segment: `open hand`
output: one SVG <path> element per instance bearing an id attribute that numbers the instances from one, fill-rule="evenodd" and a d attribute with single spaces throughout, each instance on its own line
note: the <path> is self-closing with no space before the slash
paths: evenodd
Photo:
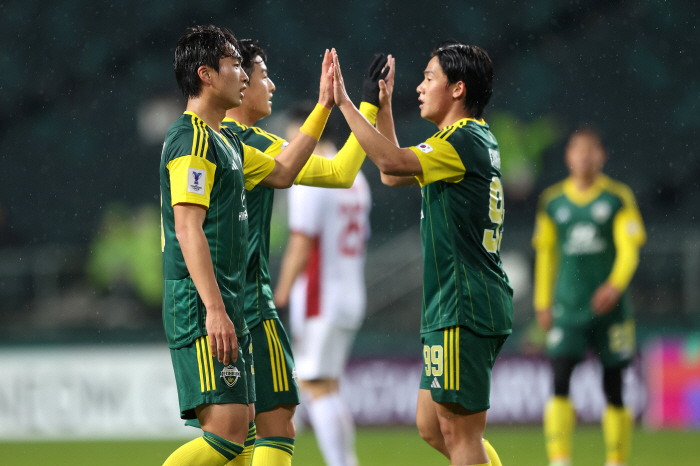
<path id="1" fill-rule="evenodd" d="M 380 80 L 385 78 L 389 70 L 387 67 L 387 57 L 382 53 L 376 53 L 373 58 L 372 61 L 366 70 L 364 75 L 363 84 L 362 101 L 373 105 L 379 107 L 379 97 L 380 89 L 378 84 Z"/>
<path id="2" fill-rule="evenodd" d="M 238 345 L 234 325 L 224 310 L 216 312 L 208 311 L 206 318 L 206 327 L 208 335 L 212 356 L 225 365 L 228 365 L 230 361 L 235 362 L 238 356 Z"/>
<path id="3" fill-rule="evenodd" d="M 606 282 L 599 286 L 593 296 L 591 303 L 591 309 L 595 315 L 603 315 L 612 311 L 619 301 L 621 293 L 616 287 Z"/>
<path id="4" fill-rule="evenodd" d="M 334 75 L 333 84 L 333 90 L 334 98 L 335 102 L 339 107 L 348 103 L 352 103 L 349 98 L 347 93 L 339 64 L 339 61 L 337 53 L 335 49 L 332 49 L 331 53 L 333 58 Z"/>
<path id="5" fill-rule="evenodd" d="M 386 74 L 384 79 L 380 79 L 378 83 L 380 92 L 379 93 L 379 104 L 380 108 L 391 107 L 391 99 L 394 87 L 395 67 L 395 60 L 392 55 L 387 55 L 387 62 L 384 69 L 382 70 L 382 74 Z"/>
<path id="6" fill-rule="evenodd" d="M 320 82 L 319 98 L 318 103 L 331 110 L 334 105 L 333 72 L 333 62 L 331 53 L 326 48 L 322 64 L 322 72 Z"/>

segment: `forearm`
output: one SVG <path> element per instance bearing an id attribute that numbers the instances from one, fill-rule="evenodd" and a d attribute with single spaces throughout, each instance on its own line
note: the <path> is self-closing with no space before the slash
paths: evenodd
<path id="1" fill-rule="evenodd" d="M 386 137 L 380 133 L 365 119 L 349 99 L 340 108 L 348 124 L 361 145 L 369 157 L 377 166 L 381 172 L 392 175 L 411 175 L 420 174 L 422 170 L 415 154 L 409 149 L 401 149 Z"/>
<path id="2" fill-rule="evenodd" d="M 309 116 L 299 132 L 289 144 L 275 159 L 275 166 L 272 172 L 261 182 L 266 186 L 277 188 L 286 188 L 291 186 L 295 179 L 309 159 L 323 131 L 326 122 L 330 113 L 330 109 L 319 104 L 315 108 Z"/>
<path id="3" fill-rule="evenodd" d="M 553 301 L 554 287 L 554 280 L 556 273 L 556 263 L 554 251 L 549 248 L 541 248 L 536 250 L 535 265 L 534 302 L 534 307 L 536 311 L 544 311 L 550 309 Z"/>
<path id="4" fill-rule="evenodd" d="M 311 254 L 311 250 L 313 243 L 313 239 L 300 233 L 292 232 L 289 242 L 283 258 L 278 281 L 275 291 L 275 296 L 276 300 L 281 298 L 285 303 L 289 296 L 292 287 L 297 278 L 305 269 Z"/>
<path id="5" fill-rule="evenodd" d="M 351 187 L 364 161 L 366 153 L 352 133 L 345 144 L 331 160 L 317 156 L 312 156 L 294 182 L 296 184 L 328 188 L 347 188 Z M 360 107 L 362 113 L 370 123 L 376 121 L 378 108 L 363 101 Z"/>
<path id="6" fill-rule="evenodd" d="M 182 251 L 186 266 L 198 293 L 204 305 L 208 312 L 225 312 L 225 308 L 215 275 L 208 242 L 200 224 L 185 224 L 176 229 L 176 235 Z"/>

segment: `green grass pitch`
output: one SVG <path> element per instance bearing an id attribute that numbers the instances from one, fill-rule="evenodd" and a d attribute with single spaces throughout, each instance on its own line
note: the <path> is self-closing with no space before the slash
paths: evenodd
<path id="1" fill-rule="evenodd" d="M 111 441 L 77 442 L 0 442 L 0 463 L 4 466 L 24 466 L 41 464 L 81 466 L 98 464 L 104 466 L 128 465 L 133 466 L 160 465 L 171 452 L 184 442 L 177 441 Z M 448 461 L 425 444 L 419 437 L 415 429 L 407 428 L 363 428 L 358 431 L 357 438 L 358 455 L 362 466 L 449 465 Z M 676 466 L 695 466 L 700 464 L 700 432 L 676 431 L 652 432 L 639 429 L 634 433 L 632 453 L 628 466 L 655 466 L 665 464 Z M 489 426 L 487 436 L 498 452 L 505 466 L 547 466 L 540 426 L 509 427 Z M 599 428 L 591 426 L 577 428 L 574 440 L 574 466 L 603 466 L 604 456 L 602 435 Z M 308 430 L 298 436 L 293 464 L 307 466 L 324 466 L 313 436 Z"/>

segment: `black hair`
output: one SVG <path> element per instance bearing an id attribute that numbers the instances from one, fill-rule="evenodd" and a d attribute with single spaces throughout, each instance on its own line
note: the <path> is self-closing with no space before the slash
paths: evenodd
<path id="1" fill-rule="evenodd" d="M 240 39 L 238 43 L 242 61 L 241 65 L 243 69 L 250 78 L 254 69 L 255 60 L 257 56 L 261 57 L 263 61 L 267 61 L 267 57 L 266 53 L 254 39 Z"/>
<path id="2" fill-rule="evenodd" d="M 466 89 L 465 108 L 472 118 L 480 118 L 493 93 L 493 64 L 489 56 L 484 50 L 477 46 L 463 44 L 453 40 L 440 42 L 431 53 L 431 57 L 437 56 L 441 67 L 448 80 L 448 86 L 460 81 L 464 82 Z"/>
<path id="3" fill-rule="evenodd" d="M 196 97 L 201 93 L 200 81 L 197 70 L 202 66 L 208 66 L 219 72 L 219 61 L 225 57 L 241 58 L 237 41 L 229 30 L 211 25 L 206 26 L 195 26 L 187 29 L 185 33 L 178 41 L 175 52 L 174 69 L 179 88 L 185 97 L 190 98 Z"/>
<path id="4" fill-rule="evenodd" d="M 603 147 L 603 139 L 600 130 L 595 126 L 589 123 L 581 125 L 571 134 L 567 143 L 567 147 L 577 137 L 587 137 L 597 141 L 600 146 Z"/>

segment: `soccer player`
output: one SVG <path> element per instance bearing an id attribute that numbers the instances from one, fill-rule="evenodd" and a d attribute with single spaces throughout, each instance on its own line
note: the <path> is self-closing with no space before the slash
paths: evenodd
<path id="1" fill-rule="evenodd" d="M 447 456 L 453 465 L 499 464 L 495 453 L 490 459 L 482 441 L 489 407 L 490 381 L 493 364 L 512 328 L 512 288 L 502 267 L 499 252 L 503 228 L 504 203 L 500 169 L 500 156 L 496 140 L 481 116 L 492 94 L 493 68 L 489 56 L 480 47 L 445 41 L 436 47 L 424 72 L 424 79 L 418 87 L 421 116 L 437 125 L 439 132 L 419 145 L 400 149 L 396 141 L 384 137 L 365 121 L 347 96 L 336 51 L 332 50 L 335 67 L 334 91 L 336 103 L 370 158 L 380 170 L 384 184 L 395 186 L 420 184 L 422 193 L 421 230 L 424 259 L 423 299 L 421 332 L 425 364 L 418 397 L 417 424 L 422 437 L 432 446 Z"/>
<path id="2" fill-rule="evenodd" d="M 236 40 L 229 31 L 212 26 L 198 26 L 188 30 L 176 46 L 174 68 L 179 88 L 188 99 L 186 112 L 168 129 L 161 157 L 160 171 L 163 267 L 163 320 L 176 378 L 182 419 L 198 418 L 204 435 L 180 447 L 166 460 L 165 465 L 224 465 L 241 453 L 248 431 L 248 402 L 254 400 L 250 336 L 242 313 L 248 240 L 246 190 L 261 184 L 272 187 L 289 187 L 306 162 L 320 136 L 333 103 L 332 65 L 328 51 L 324 57 L 318 105 L 289 147 L 275 159 L 241 143 L 236 135 L 220 125 L 228 108 L 239 106 L 248 78 L 243 70 Z"/>
<path id="3" fill-rule="evenodd" d="M 348 359 L 356 333 L 361 325 L 365 313 L 366 293 L 364 273 L 367 240 L 369 236 L 369 215 L 371 204 L 371 195 L 367 181 L 360 171 L 351 189 L 323 191 L 319 188 L 300 186 L 290 188 L 288 197 L 290 238 L 285 253 L 275 294 L 275 303 L 281 306 L 289 305 L 296 365 L 301 390 L 309 400 L 308 409 L 313 430 L 327 466 L 354 466 L 358 464 L 354 443 L 355 431 L 352 416 L 339 392 L 339 381 Z"/>
<path id="4" fill-rule="evenodd" d="M 249 231 L 248 235 L 249 247 L 247 262 L 244 313 L 255 353 L 255 404 L 250 407 L 251 422 L 246 450 L 241 457 L 249 457 L 253 448 L 252 465 L 282 465 L 291 463 L 294 447 L 295 429 L 293 417 L 299 398 L 294 360 L 288 336 L 277 314 L 270 282 L 269 259 L 270 225 L 275 190 L 262 184 L 247 192 Z M 276 88 L 268 73 L 266 52 L 253 40 L 239 41 L 243 67 L 250 79 L 241 105 L 228 111 L 222 125 L 235 133 L 246 146 L 253 147 L 276 159 L 289 150 L 287 141 L 254 125 L 261 119 L 272 114 L 271 100 Z M 313 154 L 295 179 L 294 184 L 330 188 L 351 188 L 365 158 L 365 151 L 351 134 L 342 149 L 331 159 Z M 382 55 L 375 57 L 367 72 L 361 112 L 373 122 L 377 118 L 379 93 L 378 81 L 391 71 L 385 65 L 388 59 Z"/>
<path id="5" fill-rule="evenodd" d="M 554 373 L 554 397 L 547 403 L 544 413 L 544 431 L 550 466 L 567 466 L 571 464 L 571 444 L 576 415 L 568 396 L 571 375 L 575 365 L 583 359 L 588 348 L 592 348 L 604 367 L 603 384 L 607 406 L 602 418 L 607 466 L 625 465 L 629 454 L 633 419 L 622 400 L 622 374 L 635 352 L 635 331 L 628 285 L 638 265 L 640 247 L 644 244 L 646 237 L 641 217 L 631 190 L 625 185 L 609 178 L 601 173 L 607 157 L 599 133 L 589 128 L 582 128 L 573 133 L 566 148 L 565 162 L 569 170 L 569 177 L 544 191 L 539 201 L 533 244 L 536 251 L 534 305 L 538 322 L 547 333 L 548 352 Z"/>

